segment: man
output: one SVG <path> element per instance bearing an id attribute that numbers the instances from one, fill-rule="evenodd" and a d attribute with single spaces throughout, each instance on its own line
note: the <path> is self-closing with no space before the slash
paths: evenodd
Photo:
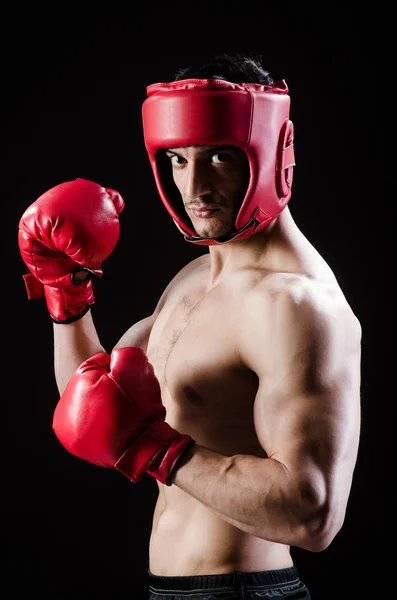
<path id="1" fill-rule="evenodd" d="M 159 493 L 153 518 L 149 555 L 149 598 L 226 598 L 253 598 L 266 593 L 289 598 L 311 598 L 291 558 L 290 546 L 318 552 L 328 547 L 343 524 L 358 451 L 360 424 L 360 359 L 361 327 L 329 266 L 298 228 L 289 210 L 294 166 L 293 125 L 289 118 L 290 97 L 284 81 L 274 83 L 258 61 L 238 55 L 217 57 L 197 71 L 184 70 L 171 82 L 150 85 L 143 109 L 144 140 L 162 202 L 188 242 L 208 246 L 208 251 L 182 268 L 165 289 L 153 314 L 130 327 L 108 355 L 99 340 L 90 309 L 94 301 L 93 280 L 102 274 L 101 265 L 116 245 L 124 199 L 115 191 L 84 180 L 63 183 L 44 194 L 26 210 L 20 221 L 19 246 L 30 273 L 25 277 L 29 298 L 45 296 L 54 325 L 55 374 L 61 397 L 55 411 L 53 425 L 57 437 L 71 453 L 97 465 L 118 469 L 136 484 L 145 474 L 158 480 Z"/>

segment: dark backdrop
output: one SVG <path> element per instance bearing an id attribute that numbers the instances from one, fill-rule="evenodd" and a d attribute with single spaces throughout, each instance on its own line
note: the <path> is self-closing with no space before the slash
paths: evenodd
<path id="1" fill-rule="evenodd" d="M 207 250 L 185 243 L 159 200 L 143 144 L 140 112 L 146 85 L 169 77 L 175 69 L 205 56 L 202 36 L 199 44 L 165 43 L 150 54 L 135 42 L 137 26 L 120 25 L 75 25 L 38 33 L 37 27 L 6 37 L 3 54 L 2 133 L 3 162 L 2 195 L 7 221 L 3 230 L 7 270 L 3 278 L 3 348 L 7 414 L 6 476 L 3 480 L 3 530 L 5 534 L 5 578 L 12 592 L 7 598 L 27 597 L 28 592 L 40 598 L 144 598 L 151 518 L 157 495 L 156 482 L 148 477 L 135 486 L 118 473 L 90 465 L 66 453 L 51 431 L 52 413 L 58 398 L 52 367 L 52 326 L 43 301 L 27 301 L 22 276 L 25 271 L 17 246 L 17 225 L 23 210 L 43 192 L 62 181 L 83 177 L 120 191 L 126 201 L 118 246 L 104 265 L 104 275 L 95 288 L 97 302 L 92 311 L 103 343 L 110 348 L 130 325 L 152 311 L 163 288 L 183 264 Z M 379 331 L 387 285 L 383 274 L 386 237 L 380 228 L 393 162 L 385 164 L 385 143 L 393 116 L 383 98 L 388 96 L 388 79 L 382 71 L 387 57 L 370 42 L 377 27 L 364 29 L 353 20 L 338 19 L 327 29 L 327 16 L 306 21 L 303 33 L 291 14 L 287 34 L 269 25 L 256 48 L 274 79 L 285 78 L 292 97 L 291 116 L 295 126 L 296 165 L 291 210 L 298 225 L 331 265 L 363 328 L 362 389 L 362 434 L 360 450 L 344 527 L 327 550 L 317 554 L 296 549 L 292 550 L 302 577 L 312 590 L 313 600 L 360 598 L 388 586 L 390 557 L 385 544 L 392 543 L 391 484 L 396 475 L 389 449 L 394 397 L 384 393 L 383 354 Z M 230 49 L 230 45 L 206 53 Z"/>

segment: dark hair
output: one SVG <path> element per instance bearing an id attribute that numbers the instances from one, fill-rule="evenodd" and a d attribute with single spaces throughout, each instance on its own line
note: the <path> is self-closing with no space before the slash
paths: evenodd
<path id="1" fill-rule="evenodd" d="M 256 83 L 264 85 L 269 85 L 274 83 L 267 70 L 262 66 L 261 57 L 253 55 L 239 53 L 233 54 L 227 54 L 221 53 L 203 61 L 199 64 L 193 65 L 179 69 L 175 74 L 173 80 L 194 79 L 220 79 L 236 83 Z"/>

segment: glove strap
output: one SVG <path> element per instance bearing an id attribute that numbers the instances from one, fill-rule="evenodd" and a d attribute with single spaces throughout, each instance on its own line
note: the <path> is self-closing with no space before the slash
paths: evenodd
<path id="1" fill-rule="evenodd" d="M 43 284 L 30 273 L 23 275 L 23 278 L 29 301 L 30 300 L 44 297 L 44 288 Z"/>
<path id="2" fill-rule="evenodd" d="M 178 461 L 195 442 L 190 436 L 180 433 L 175 430 L 167 423 L 162 421 L 158 421 L 146 429 L 132 444 L 115 464 L 115 468 L 124 474 L 134 483 L 138 482 L 146 472 L 154 477 L 163 484 L 170 486 L 172 483 L 172 475 Z"/>
<path id="3" fill-rule="evenodd" d="M 58 280 L 58 287 L 44 285 L 30 273 L 22 275 L 29 300 L 39 299 L 45 296 L 47 307 L 53 322 L 61 324 L 67 324 L 78 320 L 84 316 L 95 302 L 92 286 L 92 275 L 99 277 L 103 274 L 100 270 L 95 271 L 83 268 L 91 274 L 91 277 L 78 284 L 74 281 L 73 272 L 66 275 Z"/>

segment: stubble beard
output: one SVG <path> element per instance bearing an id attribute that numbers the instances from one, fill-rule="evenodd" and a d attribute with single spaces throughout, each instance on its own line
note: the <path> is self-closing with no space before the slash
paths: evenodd
<path id="1" fill-rule="evenodd" d="M 233 226 L 230 224 L 219 224 L 214 226 L 208 225 L 204 225 L 200 228 L 194 228 L 196 233 L 199 237 L 210 239 L 215 239 L 224 236 L 228 234 L 233 230 Z"/>

